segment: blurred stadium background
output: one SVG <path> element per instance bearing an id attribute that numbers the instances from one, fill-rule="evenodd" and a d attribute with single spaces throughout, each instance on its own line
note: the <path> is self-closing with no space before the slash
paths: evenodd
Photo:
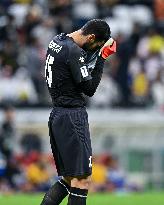
<path id="1" fill-rule="evenodd" d="M 87 99 L 87 106 L 89 117 L 93 149 L 93 181 L 90 191 L 90 199 L 88 204 L 102 205 L 113 204 L 134 205 L 139 204 L 160 205 L 164 204 L 164 82 L 164 0 L 43 0 L 0 0 L 0 201 L 0 205 L 31 204 L 39 204 L 43 194 L 33 194 L 45 192 L 57 179 L 57 175 L 51 153 L 49 142 L 47 123 L 51 106 L 51 102 L 46 89 L 44 77 L 44 68 L 46 49 L 51 38 L 58 33 L 63 32 L 68 33 L 80 27 L 88 20 L 94 18 L 103 18 L 110 24 L 113 38 L 117 40 L 118 49 L 116 55 L 112 56 L 106 63 L 102 80 L 96 94 L 91 99 Z M 118 198 L 125 195 L 125 198 Z"/>

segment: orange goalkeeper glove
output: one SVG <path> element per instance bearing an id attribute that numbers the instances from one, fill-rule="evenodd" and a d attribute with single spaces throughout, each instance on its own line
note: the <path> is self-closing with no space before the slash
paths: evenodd
<path id="1" fill-rule="evenodd" d="M 116 52 L 116 41 L 111 38 L 104 44 L 104 46 L 100 49 L 99 56 L 100 56 L 104 59 L 106 59 L 111 55 Z"/>

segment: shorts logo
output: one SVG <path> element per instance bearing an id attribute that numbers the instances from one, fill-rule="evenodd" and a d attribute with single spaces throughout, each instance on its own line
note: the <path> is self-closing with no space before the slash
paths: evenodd
<path id="1" fill-rule="evenodd" d="M 92 156 L 90 156 L 89 159 L 89 168 L 92 168 Z"/>

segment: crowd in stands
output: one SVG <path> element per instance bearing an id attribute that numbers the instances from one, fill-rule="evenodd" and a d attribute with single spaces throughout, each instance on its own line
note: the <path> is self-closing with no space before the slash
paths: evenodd
<path id="1" fill-rule="evenodd" d="M 38 192 L 44 192 L 48 190 L 52 184 L 54 184 L 60 177 L 57 176 L 57 172 L 56 170 L 54 161 L 51 154 L 44 154 L 40 152 L 34 150 L 30 152 L 14 155 L 10 159 L 6 160 L 5 156 L 0 155 L 0 194 L 7 194 L 20 191 L 29 193 Z M 134 184 L 127 184 L 126 177 L 124 173 L 120 168 L 117 161 L 108 154 L 102 154 L 94 157 L 93 162 L 93 170 L 92 181 L 90 189 L 90 192 L 124 192 L 141 191 L 141 188 Z"/>
<path id="2" fill-rule="evenodd" d="M 48 190 L 52 184 L 54 184 L 59 178 L 56 171 L 55 164 L 53 158 L 51 154 L 45 154 L 41 152 L 35 151 L 37 150 L 33 150 L 28 153 L 14 154 L 11 159 L 6 160 L 5 156 L 0 155 L 0 194 L 7 194 L 20 191 L 29 193 L 38 192 L 44 192 Z M 114 191 L 122 192 L 141 191 L 140 187 L 127 183 L 125 175 L 119 167 L 117 160 L 113 159 L 110 155 L 106 154 L 102 154 L 94 157 L 93 162 L 93 170 L 92 181 L 91 185 L 90 192 L 116 192 Z"/>
<path id="3" fill-rule="evenodd" d="M 0 130 L 0 194 L 8 194 L 17 191 L 31 192 L 36 191 L 43 191 L 48 189 L 51 184 L 51 180 L 55 181 L 56 172 L 54 162 L 51 156 L 47 154 L 43 154 L 41 147 L 42 145 L 41 140 L 39 136 L 33 133 L 27 133 L 23 135 L 19 140 L 18 135 L 15 125 L 15 113 L 13 107 L 7 105 L 4 110 L 4 118 L 1 125 Z M 21 147 L 21 151 L 17 152 L 16 151 L 17 146 Z"/>
<path id="4" fill-rule="evenodd" d="M 64 32 L 68 33 L 81 27 L 87 20 L 95 18 L 101 18 L 106 20 L 109 24 L 111 28 L 113 38 L 117 39 L 117 54 L 110 58 L 105 67 L 101 83 L 94 97 L 88 101 L 88 105 L 92 107 L 110 107 L 121 106 L 125 107 L 142 106 L 155 106 L 163 109 L 164 105 L 164 36 L 164 12 L 163 14 L 164 2 L 161 0 L 94 0 L 89 1 L 83 0 L 1 0 L 0 3 L 0 104 L 7 102 L 12 102 L 16 105 L 21 106 L 21 105 L 30 106 L 48 105 L 51 103 L 45 84 L 44 73 L 44 69 L 46 50 L 49 43 L 53 36 L 59 33 Z"/>
<path id="5" fill-rule="evenodd" d="M 53 184 L 59 179 L 52 154 L 43 151 L 43 143 L 41 137 L 35 133 L 28 133 L 22 134 L 22 136 L 18 138 L 18 131 L 15 125 L 15 113 L 13 107 L 7 105 L 4 110 L 4 114 L 2 122 L 0 128 L 0 194 L 8 194 L 20 191 L 28 193 L 39 192 L 44 192 L 48 190 L 52 184 Z M 143 188 L 137 185 L 127 181 L 124 171 L 120 168 L 120 164 L 116 157 L 108 153 L 101 153 L 101 154 L 93 156 L 92 163 L 93 173 L 92 178 L 92 182 L 90 192 L 112 192 L 116 191 L 120 192 L 139 191 Z M 15 148 L 20 147 L 19 151 Z"/>

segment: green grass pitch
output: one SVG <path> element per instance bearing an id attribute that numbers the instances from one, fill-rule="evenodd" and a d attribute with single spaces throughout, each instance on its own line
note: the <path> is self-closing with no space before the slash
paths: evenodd
<path id="1" fill-rule="evenodd" d="M 89 195 L 87 205 L 164 205 L 164 193 L 160 193 L 148 192 L 150 193 L 130 194 L 91 194 Z M 15 195 L 11 195 L 3 196 L 5 195 L 0 195 L 0 205 L 40 205 L 41 200 L 43 196 L 44 195 L 32 194 L 28 195 L 22 194 L 13 194 Z M 67 199 L 65 199 L 62 204 L 62 205 L 66 205 L 67 203 Z"/>

